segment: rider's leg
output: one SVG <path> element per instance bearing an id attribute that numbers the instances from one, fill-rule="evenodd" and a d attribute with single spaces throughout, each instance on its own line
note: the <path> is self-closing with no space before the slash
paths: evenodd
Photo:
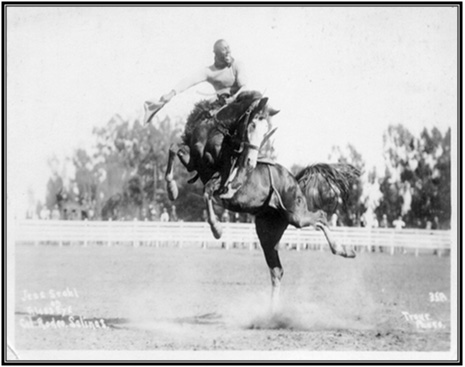
<path id="1" fill-rule="evenodd" d="M 298 228 L 310 226 L 315 226 L 318 222 L 327 225 L 326 213 L 321 210 L 309 211 L 306 198 L 296 180 L 287 169 L 279 165 L 268 166 L 270 181 L 270 185 L 273 191 L 270 200 L 270 205 L 277 208 L 281 209 L 283 213 L 286 217 L 290 224 Z"/>

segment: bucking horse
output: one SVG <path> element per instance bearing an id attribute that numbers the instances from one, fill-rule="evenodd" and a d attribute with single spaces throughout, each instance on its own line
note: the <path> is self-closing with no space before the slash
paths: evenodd
<path id="1" fill-rule="evenodd" d="M 349 258 L 355 257 L 354 251 L 335 241 L 328 227 L 327 219 L 348 196 L 352 183 L 361 173 L 350 164 L 317 164 L 309 166 L 294 176 L 285 168 L 279 164 L 268 160 L 262 160 L 258 157 L 260 148 L 271 134 L 269 118 L 278 112 L 268 106 L 268 99 L 257 92 L 248 92 L 240 95 L 233 104 L 223 107 L 204 101 L 198 103 L 188 118 L 181 145 L 173 144 L 170 148 L 168 165 L 165 177 L 170 199 L 175 200 L 178 192 L 173 176 L 173 165 L 176 154 L 189 172 L 197 172 L 193 180 L 200 179 L 204 185 L 204 198 L 206 203 L 209 223 L 215 238 L 221 238 L 221 225 L 213 211 L 213 200 L 217 201 L 226 209 L 241 213 L 249 213 L 255 216 L 255 228 L 271 274 L 272 288 L 272 310 L 277 307 L 283 270 L 278 253 L 278 243 L 289 224 L 298 228 L 313 226 L 322 231 L 333 254 Z"/>

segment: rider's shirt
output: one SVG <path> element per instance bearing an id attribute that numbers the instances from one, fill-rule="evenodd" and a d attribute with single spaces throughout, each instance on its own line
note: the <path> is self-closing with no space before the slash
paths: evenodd
<path id="1" fill-rule="evenodd" d="M 234 95 L 239 89 L 245 85 L 245 77 L 242 64 L 234 60 L 230 66 L 220 69 L 213 65 L 203 68 L 196 73 L 180 82 L 174 89 L 177 94 L 178 94 L 193 86 L 202 82 L 207 82 L 212 85 L 218 95 L 225 94 Z"/>

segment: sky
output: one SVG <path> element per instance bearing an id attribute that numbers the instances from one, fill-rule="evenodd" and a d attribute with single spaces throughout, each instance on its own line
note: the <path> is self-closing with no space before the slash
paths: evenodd
<path id="1" fill-rule="evenodd" d="M 159 97 L 172 89 L 179 80 L 213 61 L 212 45 L 218 39 L 226 39 L 230 44 L 233 56 L 244 64 L 248 75 L 248 88 L 264 91 L 273 107 L 281 110 L 272 123 L 278 128 L 274 138 L 278 162 L 289 168 L 294 164 L 304 165 L 328 161 L 332 146 L 352 145 L 359 151 L 369 167 L 383 165 L 383 133 L 390 124 L 402 124 L 416 135 L 424 128 L 457 129 L 457 7 L 358 7 L 354 6 L 272 7 L 255 6 L 241 7 L 156 7 L 149 5 L 142 7 L 7 7 L 7 85 L 6 108 L 7 156 L 7 199 L 17 213 L 22 213 L 28 202 L 28 190 L 32 190 L 38 200 L 44 200 L 46 183 L 51 174 L 46 161 L 54 155 L 63 160 L 79 147 L 88 148 L 93 143 L 92 128 L 105 125 L 116 113 L 127 118 L 142 117 L 144 100 Z M 160 118 L 186 116 L 194 102 L 211 94 L 214 90 L 206 83 L 177 96 L 160 112 Z"/>

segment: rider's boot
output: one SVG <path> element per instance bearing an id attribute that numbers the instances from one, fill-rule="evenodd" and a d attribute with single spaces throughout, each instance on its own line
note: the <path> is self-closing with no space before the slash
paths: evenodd
<path id="1" fill-rule="evenodd" d="M 238 167 L 235 167 L 228 178 L 227 182 L 222 186 L 219 196 L 220 199 L 230 199 L 239 191 L 243 184 L 246 180 L 247 176 L 247 170 L 243 168 L 239 169 Z"/>

